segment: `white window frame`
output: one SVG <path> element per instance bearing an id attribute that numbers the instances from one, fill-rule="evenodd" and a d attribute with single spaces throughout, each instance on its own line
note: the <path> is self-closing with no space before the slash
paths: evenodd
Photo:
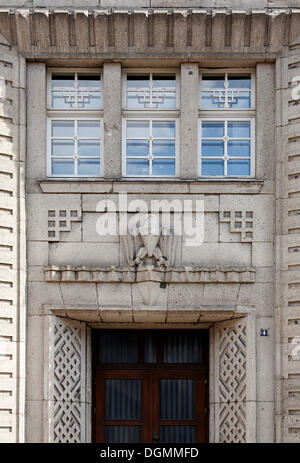
<path id="1" fill-rule="evenodd" d="M 69 111 L 83 111 L 98 112 L 103 110 L 103 74 L 101 69 L 97 68 L 48 68 L 47 73 L 47 107 L 48 111 L 56 111 L 60 112 Z M 92 109 L 90 108 L 52 108 L 51 103 L 51 98 L 52 90 L 51 88 L 52 74 L 68 74 L 68 73 L 72 74 L 73 73 L 77 75 L 81 73 L 84 74 L 99 74 L 100 76 L 101 88 L 100 92 L 101 98 L 101 107 Z"/>
<path id="2" fill-rule="evenodd" d="M 47 177 L 62 178 L 68 179 L 69 178 L 100 178 L 102 177 L 104 158 L 104 141 L 103 118 L 104 114 L 103 109 L 103 71 L 99 68 L 58 68 L 54 67 L 47 69 Z M 99 174 L 91 175 L 83 175 L 75 174 L 71 175 L 67 174 L 60 175 L 56 174 L 52 174 L 51 157 L 51 120 L 96 120 L 100 122 L 100 130 L 99 134 L 100 146 L 100 170 Z M 70 73 L 99 74 L 101 81 L 101 101 L 102 105 L 100 109 L 73 108 L 75 109 L 53 108 L 51 106 L 51 82 L 52 74 L 60 74 L 58 73 L 65 74 Z"/>
<path id="3" fill-rule="evenodd" d="M 122 106 L 123 110 L 127 111 L 144 112 L 167 112 L 178 111 L 180 108 L 180 73 L 178 69 L 170 68 L 127 68 L 122 70 Z M 176 107 L 172 109 L 164 108 L 141 108 L 127 109 L 127 74 L 141 75 L 150 74 L 151 76 L 154 74 L 164 74 L 168 75 L 173 74 L 175 75 L 176 89 Z"/>
<path id="4" fill-rule="evenodd" d="M 217 178 L 221 179 L 228 178 L 230 179 L 235 178 L 239 178 L 243 179 L 248 178 L 253 178 L 255 175 L 255 117 L 204 117 L 198 119 L 198 142 L 199 176 L 202 178 Z M 219 176 L 213 175 L 202 175 L 202 121 L 215 122 L 225 122 L 250 122 L 250 128 L 251 132 L 250 141 L 250 147 L 251 151 L 250 156 L 250 175 L 228 175 L 226 167 L 227 166 L 227 162 L 224 163 L 224 175 Z M 221 155 L 217 157 L 210 156 L 203 159 L 222 159 Z M 245 157 L 237 157 L 234 156 L 229 159 L 245 159 Z M 224 156 L 226 156 L 227 152 L 224 152 Z M 226 137 L 226 131 L 224 135 Z"/>
<path id="5" fill-rule="evenodd" d="M 247 179 L 255 177 L 256 164 L 255 157 L 256 137 L 255 133 L 256 117 L 256 88 L 255 81 L 256 77 L 255 68 L 223 68 L 217 69 L 207 68 L 199 69 L 199 95 L 198 126 L 198 177 L 202 178 L 217 179 Z M 224 175 L 220 176 L 212 175 L 202 175 L 201 170 L 202 172 L 201 137 L 201 127 L 202 121 L 251 121 L 251 150 L 250 175 L 229 176 L 224 169 Z M 235 74 L 246 74 L 251 75 L 251 108 L 201 108 L 202 82 L 202 74 L 214 75 Z"/>
<path id="6" fill-rule="evenodd" d="M 47 177 L 64 178 L 87 178 L 100 177 L 103 166 L 103 152 L 104 146 L 103 139 L 104 141 L 103 119 L 94 117 L 85 117 L 77 115 L 69 116 L 65 116 L 61 115 L 61 116 L 52 117 L 48 117 L 47 124 Z M 100 149 L 100 153 L 99 158 L 95 156 L 87 156 L 82 158 L 91 159 L 99 159 L 100 168 L 99 170 L 99 174 L 95 175 L 82 175 L 75 172 L 73 175 L 69 174 L 52 174 L 52 166 L 51 145 L 52 138 L 51 133 L 51 123 L 56 120 L 57 121 L 95 121 L 99 122 L 100 126 L 99 137 Z M 77 160 L 73 157 L 73 160 L 75 167 L 78 163 L 78 157 Z M 67 157 L 62 156 L 56 158 L 63 159 Z M 86 139 L 94 140 L 94 138 L 87 137 Z M 74 169 L 75 171 L 78 169 Z"/>
<path id="7" fill-rule="evenodd" d="M 255 110 L 256 104 L 255 74 L 255 70 L 252 68 L 233 68 L 215 69 L 211 69 L 201 69 L 199 72 L 199 111 L 212 111 L 219 112 L 223 111 L 234 112 L 239 112 Z M 251 108 L 204 108 L 201 106 L 202 86 L 202 78 L 203 74 L 208 74 L 211 76 L 225 75 L 232 74 L 240 74 L 238 75 L 246 74 L 250 74 L 251 78 L 251 90 L 249 90 L 251 95 Z"/>
<path id="8" fill-rule="evenodd" d="M 124 117 L 122 123 L 122 176 L 126 178 L 143 178 L 150 179 L 154 178 L 161 179 L 172 179 L 178 177 L 179 173 L 179 164 L 180 166 L 179 157 L 179 121 L 178 117 L 170 116 L 172 117 L 142 117 L 141 115 L 138 117 Z M 175 122 L 175 175 L 155 175 L 151 174 L 147 175 L 128 175 L 126 172 L 126 165 L 127 157 L 126 148 L 127 144 L 126 123 L 131 120 L 134 121 L 149 121 L 162 122 L 166 121 Z M 138 159 L 144 159 L 141 155 Z"/>

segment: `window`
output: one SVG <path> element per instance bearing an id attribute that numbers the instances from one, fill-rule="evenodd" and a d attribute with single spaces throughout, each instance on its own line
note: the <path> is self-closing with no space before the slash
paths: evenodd
<path id="1" fill-rule="evenodd" d="M 77 71 L 59 71 L 54 70 L 49 71 L 48 86 L 48 175 L 65 177 L 80 176 L 92 177 L 101 175 L 101 159 L 103 152 L 102 133 L 103 129 L 102 94 L 101 76 L 100 72 L 83 70 Z"/>
<path id="2" fill-rule="evenodd" d="M 215 72 L 210 71 L 201 73 L 199 122 L 199 141 L 200 175 L 216 177 L 245 177 L 254 176 L 255 172 L 255 100 L 253 72 L 240 72 L 236 71 L 224 72 Z"/>
<path id="3" fill-rule="evenodd" d="M 131 177 L 168 177 L 177 175 L 178 157 L 178 91 L 178 77 L 175 71 L 137 72 L 133 71 L 124 71 L 123 87 L 123 175 Z"/>
<path id="4" fill-rule="evenodd" d="M 176 94 L 176 73 L 149 73 L 147 74 L 127 73 L 126 84 L 126 109 L 165 109 L 169 110 L 176 109 L 177 105 Z"/>
<path id="5" fill-rule="evenodd" d="M 50 121 L 50 126 L 49 130 L 50 134 L 49 142 L 51 157 L 51 171 L 53 175 L 59 175 L 75 176 L 79 175 L 88 176 L 100 175 L 100 135 L 101 129 L 100 124 L 100 120 L 94 119 L 60 119 L 52 118 Z"/>
<path id="6" fill-rule="evenodd" d="M 125 129 L 126 139 L 125 141 L 126 163 L 125 167 L 127 176 L 174 176 L 176 171 L 176 120 L 164 119 L 125 119 Z"/>
<path id="7" fill-rule="evenodd" d="M 251 155 L 254 150 L 253 146 L 254 142 L 252 135 L 254 131 L 254 119 L 202 119 L 200 122 L 200 140 L 201 174 L 205 176 L 251 176 Z"/>

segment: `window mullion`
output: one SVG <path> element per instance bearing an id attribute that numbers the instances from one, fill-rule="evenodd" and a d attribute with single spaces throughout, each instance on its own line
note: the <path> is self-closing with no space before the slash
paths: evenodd
<path id="1" fill-rule="evenodd" d="M 78 74 L 79 73 L 75 72 L 74 81 L 74 100 L 75 98 L 74 105 L 75 109 L 78 109 Z"/>
<path id="2" fill-rule="evenodd" d="M 228 75 L 229 74 L 225 73 L 225 80 L 224 84 L 225 90 L 225 98 L 224 109 L 227 109 L 229 107 L 228 102 L 228 84 L 229 86 L 228 79 Z"/>
<path id="3" fill-rule="evenodd" d="M 74 174 L 77 175 L 78 175 L 78 129 L 77 124 L 78 126 L 78 120 L 76 119 L 73 121 L 75 122 L 74 126 L 75 134 L 74 132 L 75 138 L 74 149 L 75 153 L 74 166 Z"/>
<path id="4" fill-rule="evenodd" d="M 224 164 L 224 175 L 227 176 L 228 169 L 227 168 L 227 163 L 228 149 L 227 145 L 228 141 L 227 142 L 228 136 L 228 120 L 224 121 L 224 133 L 225 137 L 224 144 L 224 157 L 225 155 Z"/>
<path id="5" fill-rule="evenodd" d="M 150 136 L 149 145 L 150 153 L 149 151 L 150 156 L 149 171 L 149 175 L 152 176 L 152 144 L 153 140 L 152 133 L 152 126 L 153 120 L 150 120 Z"/>

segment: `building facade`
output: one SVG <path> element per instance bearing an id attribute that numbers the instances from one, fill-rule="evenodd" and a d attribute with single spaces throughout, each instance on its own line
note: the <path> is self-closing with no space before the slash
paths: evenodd
<path id="1" fill-rule="evenodd" d="M 0 211 L 1 217 L 0 260 L 0 442 L 300 442 L 300 237 L 300 105 L 300 0 L 216 0 L 212 1 L 160 0 L 0 0 Z"/>

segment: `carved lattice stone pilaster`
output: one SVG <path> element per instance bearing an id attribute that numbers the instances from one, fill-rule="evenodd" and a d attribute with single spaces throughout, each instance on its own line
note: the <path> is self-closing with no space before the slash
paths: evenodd
<path id="1" fill-rule="evenodd" d="M 220 332 L 219 349 L 219 401 L 220 399 L 219 417 L 220 421 L 219 436 L 220 442 L 246 442 L 246 344 L 246 325 L 244 319 L 240 322 L 230 327 L 223 327 Z"/>
<path id="2" fill-rule="evenodd" d="M 50 355 L 49 402 L 50 432 L 49 441 L 57 443 L 76 443 L 85 442 L 86 438 L 86 431 L 85 427 L 86 419 L 86 408 L 87 404 L 86 395 L 86 326 L 84 322 L 75 321 L 57 317 L 50 317 L 50 326 L 49 351 Z"/>
<path id="3" fill-rule="evenodd" d="M 216 324 L 215 353 L 215 404 L 216 432 L 215 441 L 225 443 L 236 443 L 251 442 L 255 441 L 255 420 L 252 419 L 255 414 L 255 353 L 253 353 L 255 332 L 255 328 L 250 324 L 250 317 L 247 317 Z"/>

